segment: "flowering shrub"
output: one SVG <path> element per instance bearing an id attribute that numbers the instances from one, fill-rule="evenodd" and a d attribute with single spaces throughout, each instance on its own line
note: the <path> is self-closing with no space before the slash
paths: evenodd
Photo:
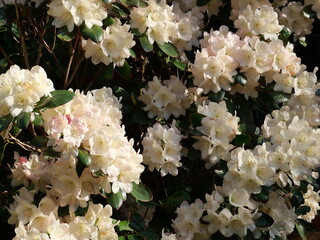
<path id="1" fill-rule="evenodd" d="M 304 240 L 308 235 L 319 236 L 320 186 L 320 86 L 318 82 L 319 50 L 316 39 L 319 33 L 320 2 L 313 0 L 296 1 L 276 0 L 92 0 L 2 0 L 0 7 L 0 224 L 9 233 L 4 239 L 137 240 L 279 239 L 291 239 L 299 234 Z"/>

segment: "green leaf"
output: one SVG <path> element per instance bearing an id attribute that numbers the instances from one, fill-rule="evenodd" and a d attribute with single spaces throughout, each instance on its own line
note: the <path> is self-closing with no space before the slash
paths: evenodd
<path id="1" fill-rule="evenodd" d="M 137 183 L 132 182 L 132 188 L 131 195 L 132 195 L 138 200 L 143 202 L 147 202 L 152 200 L 153 198 L 151 190 L 148 187 L 141 183 L 139 184 L 135 184 Z"/>
<path id="2" fill-rule="evenodd" d="M 52 158 L 56 159 L 54 158 L 58 158 L 60 157 L 60 153 L 55 151 L 52 147 L 47 148 L 44 152 L 44 156 Z"/>
<path id="3" fill-rule="evenodd" d="M 48 139 L 42 136 L 35 136 L 30 142 L 32 145 L 38 148 L 41 148 L 46 147 L 48 140 Z"/>
<path id="4" fill-rule="evenodd" d="M 75 212 L 75 215 L 78 216 L 85 216 L 86 212 L 87 213 L 89 206 L 89 205 L 86 207 L 81 207 L 79 206 Z"/>
<path id="5" fill-rule="evenodd" d="M 291 193 L 293 194 L 291 199 L 291 203 L 295 206 L 298 207 L 302 204 L 304 203 L 304 198 L 302 192 L 298 189 L 294 187 L 291 188 Z"/>
<path id="6" fill-rule="evenodd" d="M 0 132 L 1 132 L 5 129 L 10 125 L 14 118 L 9 114 L 7 115 L 6 115 L 0 118 Z"/>
<path id="7" fill-rule="evenodd" d="M 208 97 L 210 101 L 219 103 L 219 102 L 223 100 L 225 95 L 225 91 L 223 90 L 218 91 L 220 92 L 214 93 L 211 91 L 208 93 Z"/>
<path id="8" fill-rule="evenodd" d="M 144 240 L 146 239 L 142 236 L 138 234 L 134 234 L 130 235 L 127 235 L 127 239 L 130 240 Z"/>
<path id="9" fill-rule="evenodd" d="M 188 193 L 184 191 L 179 191 L 172 194 L 165 200 L 165 204 L 175 208 L 179 206 L 180 206 L 183 201 L 191 201 L 191 197 L 190 197 L 189 193 Z"/>
<path id="10" fill-rule="evenodd" d="M 118 231 L 135 231 L 129 226 L 129 222 L 127 221 L 121 221 L 120 223 L 115 226 L 120 230 Z"/>
<path id="11" fill-rule="evenodd" d="M 43 124 L 43 120 L 41 116 L 42 115 L 36 114 L 34 114 L 34 119 L 32 123 L 35 125 L 40 126 Z"/>
<path id="12" fill-rule="evenodd" d="M 102 41 L 103 35 L 103 28 L 101 26 L 95 25 L 94 25 L 90 28 L 89 28 L 84 24 L 82 24 L 80 29 L 81 29 L 82 34 L 85 39 L 89 39 L 97 43 Z"/>
<path id="13" fill-rule="evenodd" d="M 206 117 L 205 115 L 198 113 L 191 113 L 189 117 L 190 122 L 191 122 L 194 127 L 197 127 L 202 125 L 201 122 L 201 120 L 205 117 Z"/>
<path id="14" fill-rule="evenodd" d="M 131 101 L 131 96 L 126 90 L 121 87 L 117 86 L 115 86 L 114 85 L 113 90 L 117 96 L 123 97 L 121 98 L 124 100 Z"/>
<path id="15" fill-rule="evenodd" d="M 12 129 L 10 130 L 12 131 L 10 131 L 13 136 L 17 136 L 22 130 L 22 129 L 15 125 L 13 125 Z"/>
<path id="16" fill-rule="evenodd" d="M 295 214 L 298 215 L 304 215 L 308 213 L 309 211 L 310 213 L 311 208 L 308 206 L 302 206 L 298 207 L 295 211 Z"/>
<path id="17" fill-rule="evenodd" d="M 118 14 L 122 17 L 127 17 L 131 13 L 129 9 L 123 5 L 119 3 L 114 3 L 116 2 L 112 3 L 113 8 L 112 8 L 111 12 L 112 11 Z"/>
<path id="18" fill-rule="evenodd" d="M 142 47 L 145 52 L 151 52 L 153 50 L 153 46 L 148 39 L 149 38 L 145 35 L 144 35 L 140 37 L 139 36 L 139 41 Z"/>
<path id="19" fill-rule="evenodd" d="M 234 81 L 234 85 L 239 84 L 243 86 L 245 86 L 247 82 L 245 75 L 242 73 L 238 73 L 237 75 L 233 76 Z"/>
<path id="20" fill-rule="evenodd" d="M 176 59 L 175 59 L 173 63 L 176 67 L 183 71 L 186 69 L 187 65 L 186 63 L 181 62 Z"/>
<path id="21" fill-rule="evenodd" d="M 85 166 L 88 167 L 90 165 L 91 161 L 91 157 L 89 152 L 85 150 L 79 149 L 78 151 L 78 155 L 77 157 L 80 162 Z"/>
<path id="22" fill-rule="evenodd" d="M 1 9 L 3 8 L 0 8 L 0 27 L 1 27 L 5 25 L 6 25 L 7 19 L 5 12 Z"/>
<path id="23" fill-rule="evenodd" d="M 309 6 L 305 6 L 303 10 L 303 15 L 307 18 L 314 18 L 317 14 L 316 12 L 312 10 L 312 5 L 307 5 Z"/>
<path id="24" fill-rule="evenodd" d="M 140 235 L 144 237 L 144 239 L 151 240 L 157 240 L 159 239 L 159 235 L 154 232 L 153 231 L 149 229 L 150 230 L 139 232 L 139 236 Z"/>
<path id="25" fill-rule="evenodd" d="M 308 238 L 306 237 L 306 233 L 307 231 L 305 227 L 306 226 L 303 226 L 300 222 L 296 222 L 295 226 L 299 234 L 302 239 L 303 240 L 307 240 Z"/>
<path id="26" fill-rule="evenodd" d="M 119 235 L 118 240 L 126 240 L 125 236 L 120 236 Z"/>
<path id="27" fill-rule="evenodd" d="M 26 129 L 28 126 L 30 122 L 31 114 L 30 112 L 23 112 L 19 114 L 17 118 L 17 126 L 21 129 Z"/>
<path id="28" fill-rule="evenodd" d="M 104 28 L 113 24 L 114 23 L 114 19 L 110 16 L 108 15 L 106 19 L 103 20 L 103 26 Z"/>
<path id="29" fill-rule="evenodd" d="M 299 42 L 303 47 L 307 47 L 307 43 L 305 39 L 304 41 L 303 38 L 299 38 Z"/>
<path id="30" fill-rule="evenodd" d="M 287 93 L 281 92 L 274 92 L 272 95 L 273 99 L 275 103 L 282 103 L 287 101 L 291 96 L 292 95 Z"/>
<path id="31" fill-rule="evenodd" d="M 130 227 L 134 230 L 138 232 L 144 231 L 145 227 L 144 220 L 142 216 L 138 214 L 133 214 L 132 216 L 132 220 L 129 225 L 130 225 Z"/>
<path id="32" fill-rule="evenodd" d="M 261 213 L 261 216 L 257 219 L 254 221 L 256 226 L 260 228 L 263 228 L 270 227 L 274 222 L 273 218 L 267 214 L 263 212 L 259 212 Z"/>
<path id="33" fill-rule="evenodd" d="M 123 66 L 119 67 L 117 66 L 115 69 L 115 70 L 119 75 L 125 79 L 129 79 L 131 75 L 131 71 L 130 66 L 127 61 L 124 61 L 124 62 Z"/>
<path id="34" fill-rule="evenodd" d="M 197 160 L 201 158 L 201 151 L 199 150 L 197 150 L 193 148 L 189 148 L 188 151 L 187 158 L 192 161 L 193 161 Z"/>
<path id="35" fill-rule="evenodd" d="M 65 27 L 63 27 L 58 30 L 57 37 L 63 41 L 69 42 L 73 39 L 74 39 L 76 35 L 75 31 L 69 32 L 67 28 L 68 27 L 63 26 Z"/>
<path id="36" fill-rule="evenodd" d="M 203 6 L 209 3 L 211 0 L 197 0 L 197 6 Z"/>
<path id="37" fill-rule="evenodd" d="M 63 217 L 67 215 L 69 215 L 69 206 L 68 205 L 63 207 L 59 206 L 58 211 L 58 215 L 59 217 Z"/>
<path id="38" fill-rule="evenodd" d="M 236 135 L 236 136 L 233 141 L 233 144 L 236 146 L 242 146 L 246 144 L 250 143 L 251 139 L 251 137 L 247 135 L 243 134 L 239 135 Z"/>
<path id="39" fill-rule="evenodd" d="M 290 29 L 286 27 L 284 27 L 280 32 L 280 37 L 287 38 L 289 38 L 292 33 Z"/>
<path id="40" fill-rule="evenodd" d="M 57 90 L 52 92 L 51 93 L 51 98 L 50 96 L 44 97 L 41 98 L 34 109 L 35 112 L 40 110 L 43 109 L 54 108 L 64 104 L 70 101 L 74 98 L 75 94 L 73 92 L 65 90 Z"/>
<path id="41" fill-rule="evenodd" d="M 177 48 L 171 43 L 165 43 L 161 45 L 158 45 L 161 50 L 166 54 L 169 56 L 173 57 L 177 57 L 179 54 L 179 52 Z"/>
<path id="42" fill-rule="evenodd" d="M 124 198 L 121 191 L 116 192 L 118 193 L 110 193 L 106 194 L 106 197 L 109 204 L 114 208 L 118 210 L 122 205 L 124 200 Z"/>

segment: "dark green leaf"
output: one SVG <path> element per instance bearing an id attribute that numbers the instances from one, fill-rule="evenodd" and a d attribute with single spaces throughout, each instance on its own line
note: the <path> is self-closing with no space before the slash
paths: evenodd
<path id="1" fill-rule="evenodd" d="M 83 172 L 86 167 L 86 166 L 79 161 L 77 161 L 76 168 L 76 172 L 78 177 L 80 178 Z"/>
<path id="2" fill-rule="evenodd" d="M 15 125 L 14 124 L 10 132 L 13 134 L 11 135 L 17 136 L 22 130 L 22 129 Z"/>
<path id="3" fill-rule="evenodd" d="M 138 29 L 134 28 L 133 28 L 130 30 L 133 35 L 138 36 L 142 36 L 142 35 L 139 31 Z"/>
<path id="4" fill-rule="evenodd" d="M 282 103 L 287 101 L 291 96 L 291 94 L 280 92 L 275 92 L 271 95 L 273 95 L 273 99 L 275 102 L 276 103 Z"/>
<path id="5" fill-rule="evenodd" d="M 6 25 L 7 19 L 5 12 L 1 9 L 3 8 L 0 8 L 0 27 L 1 27 L 5 25 Z"/>
<path id="6" fill-rule="evenodd" d="M 245 75 L 242 73 L 238 73 L 237 75 L 233 76 L 234 81 L 234 85 L 239 84 L 243 86 L 245 86 L 247 82 Z"/>
<path id="7" fill-rule="evenodd" d="M 103 26 L 104 28 L 113 24 L 114 23 L 114 19 L 110 16 L 109 17 L 109 14 L 107 18 L 103 20 Z"/>
<path id="8" fill-rule="evenodd" d="M 179 191 L 172 194 L 165 200 L 165 204 L 175 208 L 179 206 L 180 206 L 183 201 L 191 201 L 191 197 L 190 197 L 189 193 L 188 193 L 184 191 Z"/>
<path id="9" fill-rule="evenodd" d="M 75 215 L 78 216 L 83 216 L 87 213 L 89 205 L 88 206 L 83 208 L 79 206 L 75 212 Z"/>
<path id="10" fill-rule="evenodd" d="M 130 228 L 129 223 L 128 221 L 121 221 L 120 223 L 115 226 L 117 227 L 119 231 L 134 231 L 132 230 L 134 229 Z"/>
<path id="11" fill-rule="evenodd" d="M 11 32 L 16 36 L 14 37 L 20 38 L 20 36 L 17 24 L 16 23 L 12 23 L 11 30 Z"/>
<path id="12" fill-rule="evenodd" d="M 0 165 L 3 159 L 6 146 L 11 142 L 7 141 L 5 141 L 0 135 Z"/>
<path id="13" fill-rule="evenodd" d="M 203 6 L 209 3 L 211 0 L 197 0 L 197 6 Z"/>
<path id="14" fill-rule="evenodd" d="M 133 115 L 132 120 L 134 123 L 141 124 L 148 124 L 152 122 L 153 120 L 149 118 L 148 117 L 147 113 L 142 110 L 140 110 L 136 112 Z"/>
<path id="15" fill-rule="evenodd" d="M 94 25 L 90 28 L 89 28 L 84 24 L 82 24 L 80 30 L 81 28 L 82 35 L 85 39 L 89 39 L 93 41 L 98 43 L 98 42 L 102 41 L 103 35 L 103 28 L 100 26 Z"/>
<path id="16" fill-rule="evenodd" d="M 291 193 L 293 194 L 291 200 L 291 202 L 294 206 L 298 207 L 302 204 L 304 203 L 304 199 L 303 195 L 301 191 L 294 187 L 291 188 Z"/>
<path id="17" fill-rule="evenodd" d="M 285 38 L 289 38 L 292 33 L 290 29 L 286 27 L 284 27 L 280 32 L 280 37 Z"/>
<path id="18" fill-rule="evenodd" d="M 114 85 L 113 90 L 117 96 L 123 97 L 121 98 L 124 100 L 131 101 L 131 96 L 126 90 L 121 87 L 117 86 L 115 86 Z"/>
<path id="19" fill-rule="evenodd" d="M 269 199 L 269 194 L 266 192 L 262 190 L 260 193 L 254 195 L 257 200 L 264 203 L 267 203 Z"/>
<path id="20" fill-rule="evenodd" d="M 303 15 L 307 18 L 312 18 L 316 16 L 317 14 L 316 12 L 312 10 L 312 5 L 308 5 L 304 7 L 303 11 Z"/>
<path id="21" fill-rule="evenodd" d="M 57 107 L 66 103 L 70 101 L 74 98 L 75 94 L 73 92 L 65 90 L 58 90 L 51 92 L 51 97 L 42 97 L 34 109 L 35 112 L 41 110 L 41 109 L 45 109 Z"/>
<path id="22" fill-rule="evenodd" d="M 302 206 L 298 207 L 295 211 L 295 214 L 298 215 L 304 215 L 308 213 L 309 211 L 310 213 L 311 208 L 308 206 Z"/>
<path id="23" fill-rule="evenodd" d="M 161 45 L 158 45 L 161 50 L 166 54 L 169 56 L 173 57 L 177 57 L 179 54 L 179 52 L 177 48 L 171 43 L 165 43 Z"/>
<path id="24" fill-rule="evenodd" d="M 193 161 L 197 160 L 201 158 L 201 151 L 199 150 L 197 150 L 193 148 L 189 148 L 188 151 L 187 158 Z"/>
<path id="25" fill-rule="evenodd" d="M 119 75 L 125 79 L 129 79 L 131 75 L 131 71 L 130 66 L 126 60 L 123 65 L 124 66 L 118 67 L 116 67 L 115 70 Z"/>
<path id="26" fill-rule="evenodd" d="M 152 193 L 148 187 L 141 183 L 139 184 L 137 184 L 133 182 L 132 185 L 133 188 L 132 189 L 131 194 L 138 200 L 143 202 L 147 202 L 152 200 L 153 198 Z"/>
<path id="27" fill-rule="evenodd" d="M 307 233 L 306 229 L 301 223 L 297 222 L 296 222 L 295 226 L 299 234 L 303 240 L 307 240 L 306 235 L 306 231 Z"/>
<path id="28" fill-rule="evenodd" d="M 187 65 L 188 64 L 179 61 L 175 59 L 174 62 L 173 62 L 176 67 L 183 71 L 186 69 Z"/>
<path id="29" fill-rule="evenodd" d="M 142 35 L 144 36 L 139 37 L 139 41 L 142 47 L 145 52 L 151 52 L 153 50 L 153 46 L 148 39 L 146 35 Z"/>
<path id="30" fill-rule="evenodd" d="M 69 215 L 69 206 L 68 205 L 64 207 L 59 206 L 58 211 L 58 215 L 59 217 L 63 217 Z"/>
<path id="31" fill-rule="evenodd" d="M 35 125 L 40 126 L 43 124 L 43 120 L 41 116 L 42 115 L 36 114 L 35 113 L 34 119 L 32 123 Z"/>
<path id="32" fill-rule="evenodd" d="M 116 2 L 112 3 L 113 8 L 112 8 L 111 12 L 112 11 L 118 14 L 122 17 L 127 17 L 131 13 L 129 9 L 123 5 L 119 3 L 114 3 Z"/>
<path id="33" fill-rule="evenodd" d="M 118 210 L 121 207 L 124 200 L 124 198 L 121 191 L 116 192 L 118 193 L 110 193 L 106 194 L 106 197 L 109 204 L 114 208 Z"/>
<path id="34" fill-rule="evenodd" d="M 44 152 L 44 156 L 52 158 L 56 159 L 54 158 L 58 158 L 60 157 L 60 153 L 55 151 L 52 147 L 47 148 Z"/>
<path id="35" fill-rule="evenodd" d="M 220 92 L 214 93 L 211 91 L 208 93 L 208 97 L 210 101 L 219 103 L 219 102 L 223 100 L 225 95 L 225 91 L 223 90 L 218 91 Z"/>
<path id="36" fill-rule="evenodd" d="M 233 141 L 233 144 L 236 146 L 242 146 L 246 144 L 250 143 L 251 139 L 251 137 L 247 135 L 243 134 L 239 135 L 236 135 L 236 136 Z"/>
<path id="37" fill-rule="evenodd" d="M 85 150 L 79 149 L 78 151 L 78 155 L 77 157 L 80 162 L 85 166 L 88 167 L 90 165 L 91 161 L 91 157 L 89 152 Z"/>
<path id="38" fill-rule="evenodd" d="M 153 231 L 149 229 L 150 230 L 139 232 L 139 236 L 140 235 L 144 237 L 144 239 L 149 240 L 157 240 L 159 239 L 159 235 L 154 232 Z"/>
<path id="39" fill-rule="evenodd" d="M 46 147 L 48 140 L 48 139 L 42 136 L 35 136 L 30 142 L 32 145 L 38 148 L 41 148 Z"/>
<path id="40" fill-rule="evenodd" d="M 71 32 L 68 31 L 67 27 L 63 26 L 65 27 L 63 27 L 58 30 L 57 37 L 63 41 L 64 41 L 68 42 L 75 38 L 76 34 L 75 31 Z"/>
<path id="41" fill-rule="evenodd" d="M 7 115 L 6 115 L 0 118 L 0 132 L 7 128 L 11 123 L 13 121 L 13 117 L 9 114 Z"/>
<path id="42" fill-rule="evenodd" d="M 130 55 L 132 58 L 137 58 L 137 56 L 135 52 L 131 49 L 129 49 Z"/>
<path id="43" fill-rule="evenodd" d="M 126 240 L 125 236 L 120 236 L 119 235 L 118 240 Z"/>
<path id="44" fill-rule="evenodd" d="M 138 214 L 133 214 L 132 216 L 132 220 L 129 225 L 132 229 L 138 232 L 144 231 L 145 227 L 144 220 L 142 216 Z"/>
<path id="45" fill-rule="evenodd" d="M 134 234 L 130 235 L 127 235 L 127 239 L 130 240 L 144 240 L 146 239 L 142 236 L 138 234 Z"/>
<path id="46" fill-rule="evenodd" d="M 273 218 L 267 214 L 263 212 L 259 212 L 261 213 L 261 216 L 257 219 L 255 221 L 255 225 L 260 228 L 263 228 L 270 227 L 274 222 Z"/>
<path id="47" fill-rule="evenodd" d="M 205 115 L 198 113 L 191 113 L 189 117 L 190 123 L 191 121 L 192 126 L 196 127 L 201 126 L 201 120 L 205 117 L 206 117 Z"/>
<path id="48" fill-rule="evenodd" d="M 17 118 L 17 126 L 21 129 L 26 129 L 28 126 L 30 122 L 31 114 L 30 112 L 23 112 L 19 114 Z"/>

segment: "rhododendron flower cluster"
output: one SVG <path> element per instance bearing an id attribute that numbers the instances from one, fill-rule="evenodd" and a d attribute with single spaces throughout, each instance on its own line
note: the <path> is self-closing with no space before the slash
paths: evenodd
<path id="1" fill-rule="evenodd" d="M 235 116 L 228 112 L 225 102 L 216 103 L 210 102 L 209 104 L 203 105 L 198 105 L 198 112 L 204 116 L 201 121 L 201 126 L 197 127 L 197 130 L 203 134 L 203 136 L 194 136 L 197 140 L 193 145 L 194 148 L 201 151 L 201 157 L 208 162 L 206 162 L 206 167 L 208 168 L 216 164 L 221 158 L 224 159 L 227 155 L 228 151 L 232 149 L 234 145 L 230 144 L 233 139 L 237 133 L 239 118 Z"/>
<path id="2" fill-rule="evenodd" d="M 53 84 L 51 80 L 47 78 L 47 75 L 43 68 L 39 66 L 35 66 L 30 70 L 20 69 L 20 67 L 16 65 L 12 65 L 6 73 L 0 75 L 0 117 L 9 114 L 16 116 L 23 112 L 32 112 L 33 109 L 42 96 L 49 96 L 54 89 Z"/>
<path id="3" fill-rule="evenodd" d="M 181 138 L 180 131 L 174 126 L 170 127 L 161 125 L 158 123 L 151 128 L 148 128 L 147 133 L 142 142 L 144 148 L 143 155 L 143 162 L 148 166 L 150 171 L 153 171 L 155 169 L 159 171 L 161 168 L 161 175 L 164 176 L 169 173 L 174 176 L 175 176 L 179 173 L 177 168 L 182 166 L 180 161 L 181 157 L 181 150 L 182 148 L 180 144 Z"/>
<path id="4" fill-rule="evenodd" d="M 151 118 L 155 116 L 160 117 L 167 119 L 172 115 L 176 117 L 180 115 L 185 115 L 186 110 L 190 105 L 190 101 L 188 97 L 188 91 L 185 86 L 182 82 L 178 77 L 172 75 L 169 80 L 163 80 L 163 85 L 159 78 L 155 76 L 152 81 L 149 81 L 147 88 L 143 88 L 139 100 L 146 104 L 143 110 L 148 111 L 148 116 Z"/>
<path id="5" fill-rule="evenodd" d="M 59 28 L 66 25 L 69 32 L 73 31 L 75 25 L 79 26 L 84 22 L 89 29 L 94 25 L 102 26 L 102 20 L 107 17 L 107 11 L 106 5 L 103 1 L 97 0 L 80 0 L 76 1 L 70 0 L 52 0 L 48 5 L 49 8 L 48 13 L 49 15 L 54 17 L 52 24 Z"/>
<path id="6" fill-rule="evenodd" d="M 130 57 L 130 49 L 135 45 L 135 41 L 133 41 L 133 34 L 129 32 L 130 25 L 125 24 L 121 25 L 120 19 L 115 19 L 114 23 L 110 26 L 107 27 L 104 31 L 102 39 L 99 43 L 97 43 L 89 39 L 87 40 L 82 39 L 82 45 L 85 52 L 85 57 L 90 58 L 95 65 L 101 62 L 107 65 L 111 63 L 118 66 L 122 66 L 126 58 Z"/>

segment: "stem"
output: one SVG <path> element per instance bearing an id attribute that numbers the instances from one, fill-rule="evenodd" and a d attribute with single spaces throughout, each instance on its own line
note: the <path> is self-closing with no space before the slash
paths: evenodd
<path id="1" fill-rule="evenodd" d="M 41 149 L 36 148 L 20 141 L 20 140 L 16 138 L 10 133 L 9 132 L 9 137 L 8 139 L 13 141 L 25 150 L 28 151 L 35 151 L 39 153 L 41 153 Z"/>
<path id="2" fill-rule="evenodd" d="M 6 53 L 2 47 L 0 43 L 0 50 L 4 56 L 8 63 L 10 63 L 10 65 L 14 65 L 14 63 Z"/>
<path id="3" fill-rule="evenodd" d="M 17 24 L 20 37 L 21 41 L 22 54 L 24 59 L 25 65 L 27 69 L 30 69 L 30 66 L 28 56 L 28 52 L 27 52 L 25 40 L 20 21 L 19 11 L 17 3 L 17 0 L 15 0 L 15 11 L 17 19 Z"/>
<path id="4" fill-rule="evenodd" d="M 64 89 L 65 89 L 69 86 L 71 82 L 70 80 L 68 81 L 70 71 L 74 56 L 76 48 L 78 43 L 79 37 L 79 32 L 76 37 L 75 43 L 73 47 L 71 55 L 69 61 L 66 73 L 64 84 Z"/>
<path id="5" fill-rule="evenodd" d="M 80 65 L 84 59 L 83 55 L 77 62 L 77 63 L 68 81 L 65 85 L 64 87 L 66 90 L 67 86 L 68 88 L 69 86 L 73 80 L 77 72 L 79 67 L 80 67 Z"/>

